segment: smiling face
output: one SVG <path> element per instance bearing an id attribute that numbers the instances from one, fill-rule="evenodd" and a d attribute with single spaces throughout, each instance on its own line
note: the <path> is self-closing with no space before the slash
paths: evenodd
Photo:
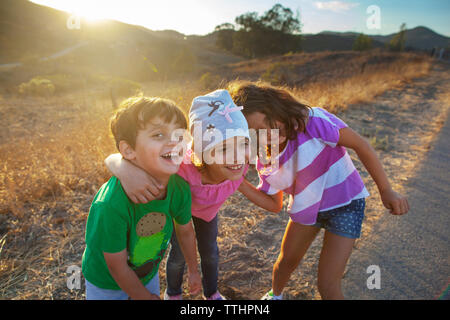
<path id="1" fill-rule="evenodd" d="M 202 174 L 202 182 L 213 184 L 216 184 L 228 180 L 235 181 L 241 178 L 245 170 L 245 166 L 248 162 L 249 152 L 249 144 L 247 139 L 243 137 L 232 137 L 218 144 L 208 151 L 204 152 L 204 159 L 213 159 L 212 163 L 206 165 L 205 167 L 204 174 Z"/>
<path id="2" fill-rule="evenodd" d="M 183 158 L 186 149 L 181 142 L 182 139 L 175 139 L 178 135 L 174 137 L 173 132 L 182 132 L 185 130 L 179 126 L 174 119 L 169 123 L 158 117 L 150 120 L 143 129 L 138 131 L 136 138 L 135 148 L 133 149 L 126 141 L 120 141 L 120 151 L 125 158 L 144 170 L 148 173 L 162 182 L 168 180 L 169 176 L 176 173 Z"/>

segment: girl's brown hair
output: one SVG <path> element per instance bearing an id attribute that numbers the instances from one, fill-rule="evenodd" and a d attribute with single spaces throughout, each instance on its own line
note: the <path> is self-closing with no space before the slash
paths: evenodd
<path id="1" fill-rule="evenodd" d="M 242 111 L 245 116 L 249 115 L 255 112 L 263 113 L 266 117 L 268 124 L 271 128 L 276 128 L 275 121 L 279 121 L 285 125 L 286 135 L 288 139 L 295 139 L 298 132 L 304 132 L 306 128 L 306 123 L 308 116 L 310 107 L 300 102 L 291 92 L 288 88 L 279 87 L 275 87 L 267 83 L 261 82 L 255 82 L 236 80 L 229 83 L 227 88 L 236 105 L 245 107 Z"/>

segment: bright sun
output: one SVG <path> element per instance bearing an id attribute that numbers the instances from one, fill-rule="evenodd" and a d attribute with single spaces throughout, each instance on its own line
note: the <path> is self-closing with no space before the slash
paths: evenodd
<path id="1" fill-rule="evenodd" d="M 144 26 L 149 29 L 154 30 L 172 29 L 187 34 L 199 34 L 207 30 L 213 30 L 216 25 L 223 21 L 220 10 L 211 10 L 211 7 L 205 7 L 194 4 L 199 1 L 173 0 L 108 0 L 30 0 L 35 3 L 52 7 L 56 9 L 65 11 L 69 13 L 85 19 L 94 23 L 104 19 L 121 21 L 125 23 Z"/>
<path id="2" fill-rule="evenodd" d="M 34 0 L 32 1 L 40 4 L 52 6 L 57 9 L 65 11 L 85 19 L 89 21 L 96 21 L 104 19 L 113 19 L 121 15 L 121 10 L 117 6 L 111 5 L 108 6 L 108 2 L 103 0 L 92 1 L 78 0 L 65 0 L 57 2 L 53 0 Z"/>
<path id="3" fill-rule="evenodd" d="M 110 18 L 111 14 L 110 12 L 106 13 L 105 11 L 101 10 L 100 10 L 94 6 L 84 2 L 80 2 L 82 3 L 78 3 L 76 7 L 72 7 L 70 11 L 72 13 L 79 17 L 84 18 L 89 21 L 93 22 L 104 19 Z"/>

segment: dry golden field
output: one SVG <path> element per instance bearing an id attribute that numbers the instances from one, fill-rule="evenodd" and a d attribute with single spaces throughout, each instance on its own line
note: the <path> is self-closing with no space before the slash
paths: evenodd
<path id="1" fill-rule="evenodd" d="M 116 151 L 109 131 L 109 119 L 113 111 L 111 100 L 100 86 L 45 97 L 21 96 L 5 93 L 0 99 L 0 299 L 84 299 L 84 290 L 68 290 L 66 284 L 66 268 L 72 265 L 81 266 L 81 258 L 84 248 L 84 231 L 90 203 L 98 188 L 110 177 L 103 163 L 104 157 Z M 187 111 L 194 97 L 236 78 L 256 80 L 260 78 L 274 83 L 288 86 L 303 100 L 314 106 L 321 106 L 333 112 L 338 112 L 362 134 L 367 137 L 382 155 L 388 172 L 395 172 L 395 166 L 414 166 L 427 141 L 414 139 L 413 130 L 419 123 L 407 122 L 412 128 L 384 133 L 396 121 L 405 121 L 410 105 L 414 105 L 415 114 L 420 117 L 422 111 L 417 99 L 449 102 L 448 78 L 440 79 L 449 72 L 447 66 L 435 66 L 427 57 L 410 53 L 395 54 L 375 51 L 366 53 L 343 52 L 339 53 L 297 54 L 236 63 L 210 71 L 214 76 L 201 82 L 195 78 L 142 84 L 142 93 L 147 96 L 161 96 L 172 99 Z M 221 219 L 219 241 L 221 253 L 220 284 L 225 295 L 237 299 L 245 298 L 258 299 L 270 285 L 271 267 L 276 258 L 287 216 L 285 212 L 273 217 L 266 212 L 251 205 L 240 195 L 235 195 L 228 200 L 219 214 Z M 296 299 L 317 297 L 314 281 L 297 274 L 298 286 L 293 285 L 287 289 L 287 296 Z M 418 98 L 416 94 L 418 86 L 414 81 L 422 81 L 430 86 L 442 86 L 442 90 Z M 422 124 L 423 136 L 431 138 L 440 125 Z M 403 161 L 408 153 L 408 144 L 415 144 L 417 156 Z M 373 201 L 377 202 L 376 189 L 363 172 L 364 179 L 369 186 Z M 447 110 L 433 105 L 430 109 L 429 118 Z M 411 103 L 396 99 L 408 92 L 411 96 Z M 313 266 L 318 256 L 306 258 L 306 266 Z M 377 204 L 368 208 L 368 212 L 379 212 L 383 209 Z M 241 261 L 255 261 L 244 271 Z M 252 170 L 248 176 L 255 184 L 258 178 Z M 402 176 L 393 182 L 399 186 L 408 176 Z M 398 101 L 398 110 L 395 103 L 383 103 L 384 99 Z M 164 272 L 161 271 L 161 286 L 164 290 Z M 435 83 L 427 82 L 432 72 Z M 401 144 L 395 139 L 411 139 Z M 370 218 L 365 233 L 370 232 Z"/>

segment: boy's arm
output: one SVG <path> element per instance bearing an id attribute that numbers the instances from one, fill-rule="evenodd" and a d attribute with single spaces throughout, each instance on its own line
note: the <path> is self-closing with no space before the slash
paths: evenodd
<path id="1" fill-rule="evenodd" d="M 108 170 L 121 181 L 122 186 L 128 197 L 135 203 L 146 203 L 156 199 L 160 193 L 164 188 L 158 181 L 144 171 L 122 157 L 120 153 L 112 154 L 107 157 L 104 162 Z"/>
<path id="2" fill-rule="evenodd" d="M 149 292 L 141 282 L 135 272 L 128 266 L 127 261 L 128 256 L 126 248 L 122 251 L 117 253 L 109 253 L 103 252 L 106 263 L 111 274 L 114 279 L 121 289 L 128 294 L 129 297 L 134 300 L 158 300 L 161 298 L 156 295 Z"/>
<path id="3" fill-rule="evenodd" d="M 369 143 L 357 133 L 350 128 L 346 127 L 339 130 L 339 138 L 338 145 L 350 148 L 354 150 L 377 185 L 383 203 L 386 208 L 390 210 L 392 215 L 401 215 L 407 213 L 409 210 L 409 205 L 407 199 L 393 190 L 390 184 L 386 174 L 378 157 L 375 151 Z"/>
<path id="4" fill-rule="evenodd" d="M 246 196 L 248 200 L 249 200 L 260 207 L 264 209 L 272 212 L 277 213 L 281 211 L 283 206 L 283 192 L 281 191 L 273 195 L 269 195 L 259 190 L 248 181 L 244 178 L 243 182 L 241 184 L 238 189 L 242 193 Z"/>
<path id="5" fill-rule="evenodd" d="M 188 267 L 188 276 L 190 291 L 191 294 L 195 294 L 199 293 L 202 285 L 201 282 L 201 278 L 197 266 L 197 257 L 196 242 L 195 233 L 192 224 L 192 220 L 187 223 L 188 224 L 182 225 L 179 224 L 174 221 L 175 230 L 178 241 Z"/>

